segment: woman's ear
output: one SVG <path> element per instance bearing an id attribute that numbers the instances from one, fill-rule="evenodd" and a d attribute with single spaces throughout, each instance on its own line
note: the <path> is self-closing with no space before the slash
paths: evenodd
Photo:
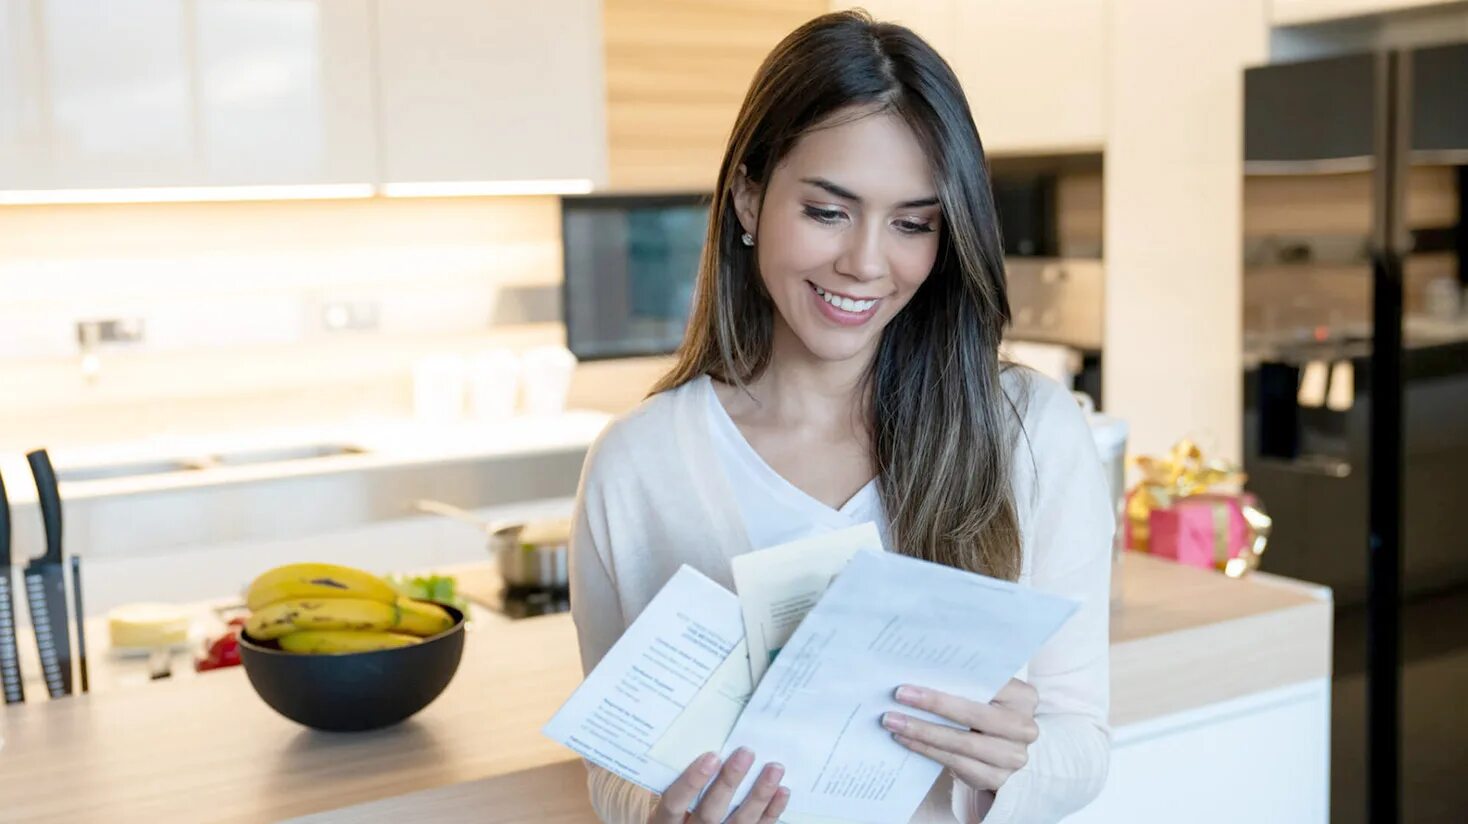
<path id="1" fill-rule="evenodd" d="M 746 164 L 740 164 L 733 182 L 733 200 L 736 213 L 744 231 L 752 235 L 757 234 L 760 199 L 760 187 L 749 179 Z"/>

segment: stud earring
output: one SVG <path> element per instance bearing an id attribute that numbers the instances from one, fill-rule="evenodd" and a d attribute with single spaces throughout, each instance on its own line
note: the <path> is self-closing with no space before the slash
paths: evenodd
<path id="1" fill-rule="evenodd" d="M 742 233 L 741 240 L 744 246 L 751 247 L 754 245 L 754 237 L 748 232 Z"/>

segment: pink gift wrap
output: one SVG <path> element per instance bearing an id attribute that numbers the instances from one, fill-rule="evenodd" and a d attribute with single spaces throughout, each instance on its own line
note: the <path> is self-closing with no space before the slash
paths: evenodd
<path id="1" fill-rule="evenodd" d="M 1200 494 L 1178 500 L 1166 509 L 1154 509 L 1149 516 L 1149 549 L 1152 554 L 1170 558 L 1182 563 L 1203 568 L 1223 569 L 1228 560 L 1238 555 L 1248 547 L 1251 538 L 1239 496 Z"/>

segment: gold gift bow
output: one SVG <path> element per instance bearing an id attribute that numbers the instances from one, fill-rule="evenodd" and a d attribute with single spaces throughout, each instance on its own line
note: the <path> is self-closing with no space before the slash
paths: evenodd
<path id="1" fill-rule="evenodd" d="M 1238 555 L 1228 560 L 1223 567 L 1224 574 L 1233 578 L 1238 578 L 1257 568 L 1270 536 L 1272 525 L 1272 519 L 1256 502 L 1251 502 L 1247 499 L 1241 499 L 1241 509 L 1251 535 L 1248 547 Z"/>
<path id="2" fill-rule="evenodd" d="M 1127 499 L 1126 510 L 1135 549 L 1149 551 L 1149 516 L 1152 509 L 1168 507 L 1175 500 L 1211 490 L 1215 486 L 1227 483 L 1242 484 L 1247 477 L 1239 468 L 1221 460 L 1205 460 L 1201 449 L 1191 439 L 1182 439 L 1173 446 L 1166 457 L 1138 456 L 1132 460 L 1144 475 Z"/>
<path id="3" fill-rule="evenodd" d="M 1208 491 L 1216 486 L 1227 483 L 1243 484 L 1247 477 L 1238 467 L 1218 459 L 1205 461 L 1201 449 L 1189 439 L 1183 439 L 1176 443 L 1165 458 L 1160 459 L 1149 456 L 1139 456 L 1133 460 L 1144 475 L 1142 484 L 1158 488 L 1172 498 L 1180 498 Z"/>
<path id="4" fill-rule="evenodd" d="M 1232 548 L 1229 541 L 1231 514 L 1230 508 L 1225 501 L 1216 501 L 1212 507 L 1214 543 L 1214 567 L 1231 578 L 1239 578 L 1257 568 L 1270 535 L 1272 520 L 1255 501 L 1241 495 L 1238 500 L 1248 531 L 1248 544 L 1235 557 L 1228 557 Z"/>

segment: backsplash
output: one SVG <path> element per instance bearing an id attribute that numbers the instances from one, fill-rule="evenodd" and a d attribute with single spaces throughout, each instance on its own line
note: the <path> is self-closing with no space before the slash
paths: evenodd
<path id="1" fill-rule="evenodd" d="M 196 348 L 302 343 L 361 332 L 329 332 L 324 317 L 329 304 L 365 306 L 379 334 L 457 334 L 488 330 L 492 325 L 554 321 L 558 310 L 552 300 L 560 275 L 559 208 L 555 197 L 16 207 L 0 208 L 0 367 L 17 359 L 77 357 L 77 321 L 108 318 L 142 319 L 145 340 L 125 346 L 128 352 L 162 352 Z"/>
<path id="2" fill-rule="evenodd" d="M 560 342 L 559 283 L 561 277 L 559 203 L 555 197 L 2 207 L 0 213 L 0 448 L 135 437 L 142 433 L 290 423 L 370 414 L 401 415 L 411 410 L 410 370 L 413 359 L 440 351 L 470 352 L 494 344 L 518 346 Z M 113 318 L 143 321 L 142 342 L 98 345 L 96 378 L 84 378 L 76 323 Z M 330 331 L 325 319 L 330 305 L 361 311 L 373 328 Z"/>

